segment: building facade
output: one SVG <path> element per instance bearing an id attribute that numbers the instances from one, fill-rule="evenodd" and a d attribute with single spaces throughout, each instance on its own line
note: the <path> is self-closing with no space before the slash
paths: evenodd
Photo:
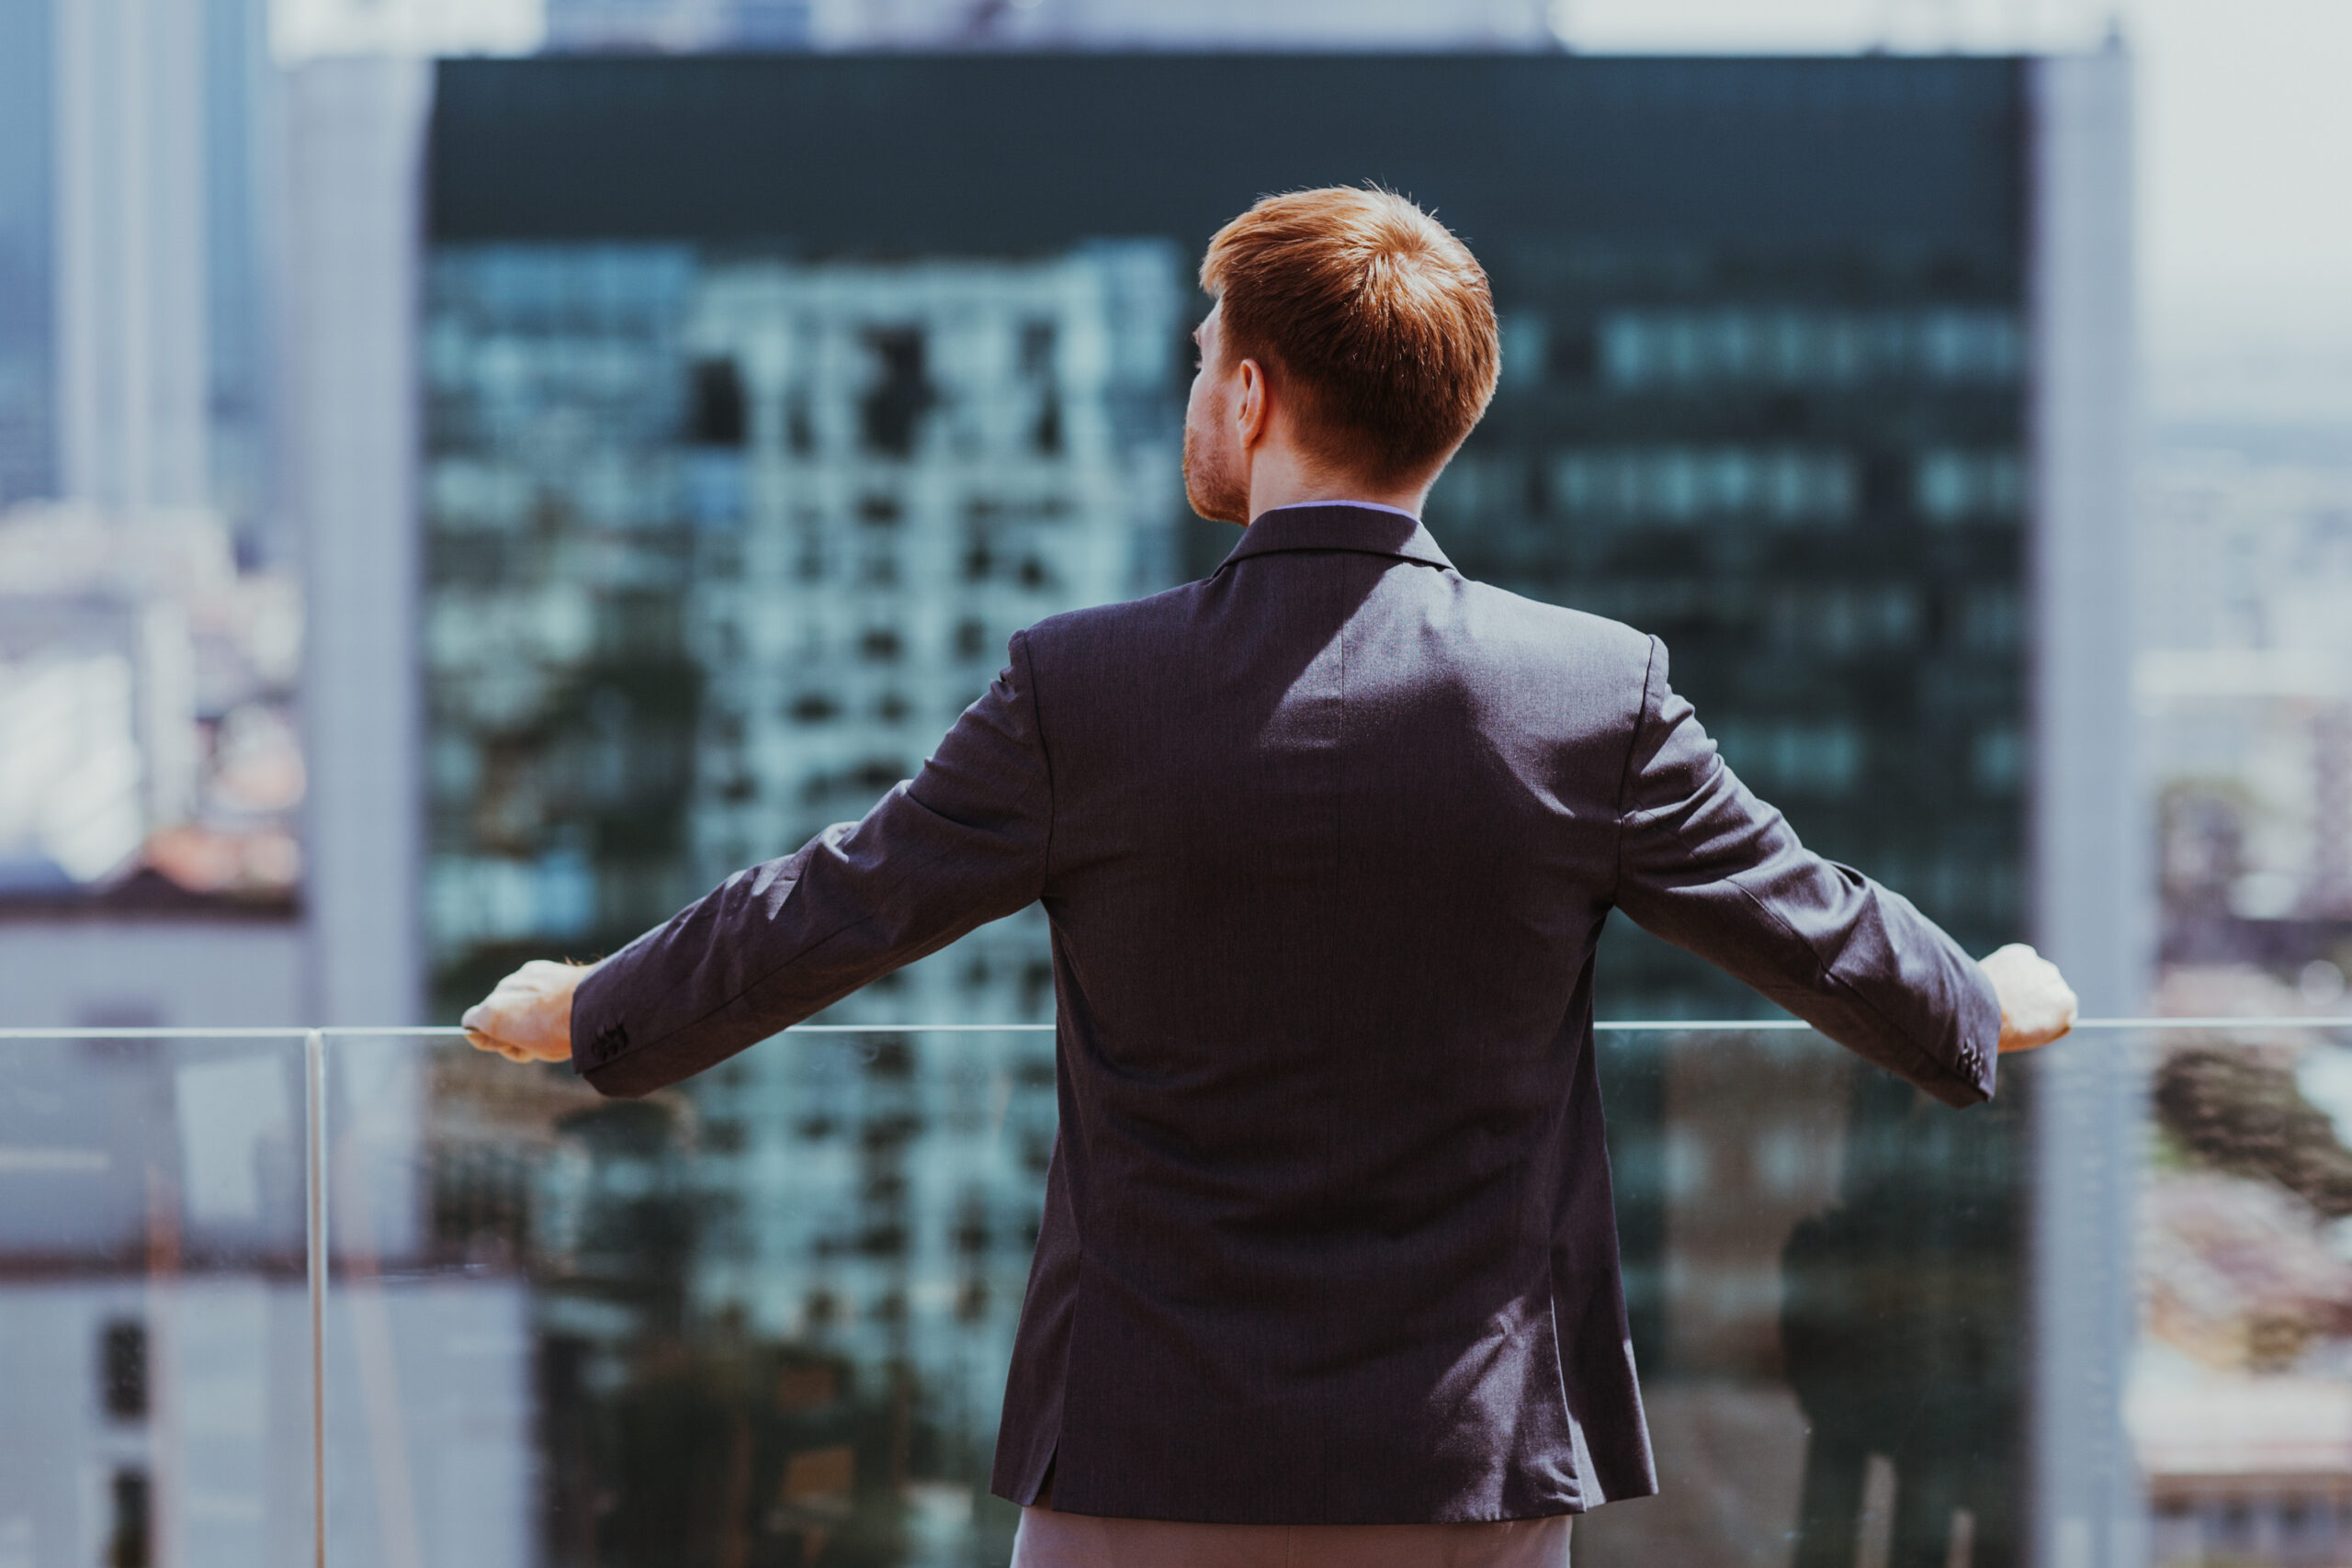
<path id="1" fill-rule="evenodd" d="M 299 968 L 302 761 L 294 724 L 301 608 L 292 559 L 275 504 L 274 349 L 270 315 L 275 85 L 258 0 L 158 4 L 151 0 L 31 0 L 0 17 L 0 985 L 19 1024 L 290 1020 L 311 1005 Z"/>

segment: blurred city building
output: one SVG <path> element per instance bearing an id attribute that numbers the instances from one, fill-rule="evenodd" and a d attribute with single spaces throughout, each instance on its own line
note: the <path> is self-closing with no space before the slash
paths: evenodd
<path id="1" fill-rule="evenodd" d="M 27 499 L 66 498 L 116 509 L 207 506 L 220 510 L 244 550 L 258 551 L 268 521 L 270 374 L 267 303 L 272 95 L 264 6 L 255 0 L 207 0 L 189 6 L 150 0 L 32 0 L 9 8 L 0 74 L 7 132 L 0 160 L 0 508 Z"/>
<path id="2" fill-rule="evenodd" d="M 1346 48 L 1391 50 L 1554 48 L 1555 7 L 1544 0 L 1464 0 L 1433 6 L 1419 0 L 1293 0 L 1277 6 L 1218 0 L 1170 6 L 1164 0 L 548 0 L 545 47 L 559 51 L 672 52 L 799 50 L 937 49 L 1107 50 Z"/>
<path id="3" fill-rule="evenodd" d="M 2128 554 L 2129 106 L 2123 61 L 1682 61 L 1234 56 L 542 61 L 444 64 L 430 87 L 411 66 L 322 62 L 293 80 L 296 495 L 311 523 L 313 823 L 311 890 L 322 962 L 415 977 L 445 1014 L 522 956 L 605 951 L 743 861 L 781 853 L 903 777 L 1028 620 L 1208 570 L 1232 535 L 1183 517 L 1172 449 L 1200 243 L 1261 190 L 1376 176 L 1436 206 L 1488 263 L 1506 329 L 1504 389 L 1430 506 L 1431 525 L 1466 572 L 1657 630 L 1730 758 L 1820 846 L 1905 888 L 1977 951 L 2030 932 L 2075 973 L 2092 1009 L 2122 1010 L 2143 983 L 2144 922 L 2115 900 L 2141 861 L 2130 753 Z M 2042 1075 L 2036 1133 L 2103 1178 L 2028 1191 L 2029 1131 L 2012 1111 L 1945 1123 L 1840 1058 L 1763 1057 L 1737 1092 L 1670 1043 L 1616 1040 L 1605 1059 L 1636 1337 L 1677 1495 L 1742 1498 L 1726 1515 L 1651 1505 L 1593 1520 L 1594 1547 L 1733 1562 L 1754 1517 L 1783 1518 L 1807 1564 L 1870 1551 L 2096 1561 L 2135 1552 L 2140 1507 L 2115 1399 L 2131 1325 L 2128 1082 L 2105 1057 Z M 1053 1127 L 1051 1045 L 1044 1035 L 923 1033 L 755 1051 L 657 1108 L 547 1108 L 548 1159 L 570 1173 L 556 1238 L 512 1228 L 532 1208 L 485 1142 L 424 1135 L 435 1247 L 524 1258 L 559 1427 L 611 1432 L 630 1409 L 736 1422 L 786 1503 L 745 1529 L 892 1529 L 946 1562 L 1010 1527 L 973 1495 Z M 836 1010 L 837 1021 L 999 1021 L 1048 1017 L 1049 973 L 1035 917 L 986 931 Z M 1610 1011 L 1742 1016 L 1756 1000 L 1660 944 L 1616 931 L 1602 960 Z M 573 1506 L 620 1483 L 611 1444 L 553 1450 L 549 1532 L 620 1550 L 685 1495 L 640 1491 L 601 1526 Z M 494 1126 L 489 1079 L 438 1072 L 409 1082 L 424 1127 Z M 1711 1226 L 1703 1195 L 1738 1170 L 1786 1199 L 1767 1228 Z M 1266 109 L 1248 145 L 1200 145 L 1198 107 L 1238 93 Z M 1899 1453 L 1874 1437 L 1894 1397 L 1938 1413 Z M 1436 109 L 1406 125 L 1330 106 L 1409 100 Z M 809 1393 L 737 1409 L 740 1379 Z"/>
<path id="4" fill-rule="evenodd" d="M 2162 958 L 2168 968 L 2243 965 L 2305 982 L 2311 1006 L 2335 1005 L 2352 965 L 2352 446 L 2326 429 L 2221 427 L 2166 428 L 2151 472 L 2146 554 L 2158 571 L 2149 592 L 2138 680 L 2159 807 L 2164 917 Z"/>
<path id="5" fill-rule="evenodd" d="M 2157 1010 L 2182 1017 L 2341 1014 L 2352 953 L 2352 483 L 2340 365 L 2275 350 L 2211 358 L 2192 384 L 2164 378 L 2144 485 L 2143 628 L 2137 685 L 2157 830 L 2162 971 Z M 2352 1559 L 2352 1407 L 2345 1397 L 2351 1358 L 2352 1055 L 2321 1032 L 2247 1025 L 2226 1050 L 2217 1039 L 2179 1041 L 2155 1059 L 2158 1144 L 2142 1185 L 2140 1275 L 2145 1310 L 2128 1395 L 2133 1434 L 2149 1479 L 2156 1562 L 2335 1563 Z"/>
<path id="6" fill-rule="evenodd" d="M 546 39 L 545 0 L 273 0 L 269 6 L 270 49 L 277 61 L 289 66 L 322 60 L 424 60 L 438 56 L 530 54 Z"/>
<path id="7" fill-rule="evenodd" d="M 2173 1014 L 2249 1015 L 2249 1023 L 2228 1031 L 2177 1032 L 2155 1042 L 2151 1100 L 2155 1135 L 2142 1182 L 2139 1270 L 2143 1321 L 2126 1395 L 2128 1418 L 2151 1495 L 2151 1562 L 2185 1568 L 2208 1563 L 2337 1564 L 2352 1555 L 2352 1055 L 2340 1032 L 2262 1024 L 2257 1015 L 2312 1011 L 2293 988 L 2245 967 L 2181 965 L 2167 975 L 2160 1005 Z"/>
<path id="8" fill-rule="evenodd" d="M 306 1287 L 303 1091 L 300 1043 L 181 1039 L 10 1042 L 8 1094 L 0 1105 L 0 1560 L 31 1568 L 73 1564 L 178 1563 L 192 1568 L 296 1568 L 312 1557 L 311 1310 Z M 527 1298 L 520 1279 L 477 1265 L 462 1280 L 420 1278 L 427 1196 L 412 1160 L 370 1162 L 384 1116 L 365 1047 L 351 1054 L 333 1113 L 349 1191 L 330 1221 L 336 1295 L 326 1317 L 332 1562 L 397 1568 L 424 1563 L 503 1568 L 530 1560 L 535 1526 Z"/>
<path id="9" fill-rule="evenodd" d="M 14 1017 L 25 1022 L 289 1021 L 305 1010 L 297 827 L 305 776 L 295 730 L 300 607 L 275 495 L 274 355 L 268 303 L 274 242 L 274 84 L 260 0 L 30 0 L 0 17 L 0 967 Z"/>
<path id="10" fill-rule="evenodd" d="M 118 520 L 87 507 L 25 505 L 0 519 L 0 897 L 72 901 L 104 886 L 112 901 L 189 909 L 216 896 L 266 911 L 281 908 L 299 878 L 298 821 L 304 775 L 291 701 L 298 675 L 300 626 L 297 584 L 289 575 L 238 572 L 226 530 L 209 511 L 149 509 Z"/>
<path id="11" fill-rule="evenodd" d="M 698 257 L 686 247 L 441 245 L 431 261 L 426 330 L 428 606 L 424 629 L 433 840 L 425 882 L 429 959 L 464 991 L 551 937 L 599 942 L 833 822 L 855 817 L 903 776 L 995 672 L 1010 634 L 1054 612 L 1126 596 L 1175 581 L 1179 406 L 1171 393 L 1188 295 L 1174 248 L 1160 241 L 1093 245 L 1054 259 L 860 265 Z M 1035 1018 L 1046 998 L 1041 912 L 960 949 L 956 966 L 920 965 L 848 1008 L 926 1021 Z"/>

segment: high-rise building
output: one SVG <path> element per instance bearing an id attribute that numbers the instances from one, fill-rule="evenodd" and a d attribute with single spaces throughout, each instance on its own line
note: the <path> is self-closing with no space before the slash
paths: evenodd
<path id="1" fill-rule="evenodd" d="M 54 260 L 48 310 L 53 344 L 54 494 L 113 508 L 218 506 L 255 551 L 266 526 L 268 337 L 263 307 L 269 216 L 271 83 L 262 6 L 248 0 L 175 6 L 147 0 L 51 1 L 45 8 L 48 51 L 32 62 L 46 76 L 47 125 L 27 128 L 51 161 L 46 208 L 26 208 L 27 233 L 45 235 Z"/>
<path id="2" fill-rule="evenodd" d="M 1098 243 L 1042 260 L 937 259 L 887 265 L 698 256 L 690 247 L 441 246 L 434 255 L 427 291 L 428 534 L 434 569 L 426 626 L 434 828 L 426 900 L 434 959 L 473 986 L 517 943 L 598 940 L 863 808 L 905 775 L 997 669 L 1009 634 L 1050 613 L 1144 592 L 1173 580 L 1179 508 L 1171 380 L 1184 285 L 1172 246 L 1155 241 Z M 946 965 L 920 966 L 878 998 L 891 1018 L 1031 1017 L 1039 1000 L 1035 917 Z M 543 729 L 557 712 L 567 733 L 548 746 Z"/>
<path id="3" fill-rule="evenodd" d="M 32 0 L 0 17 L 0 971 L 20 1022 L 285 1021 L 300 1011 L 298 822 L 304 777 L 292 719 L 301 612 L 273 503 L 272 341 L 266 308 L 274 183 L 268 131 L 274 99 L 260 1 Z"/>
<path id="4" fill-rule="evenodd" d="M 2333 1001 L 2352 962 L 2352 630 L 2343 608 L 2352 591 L 2352 468 L 2332 430 L 2260 429 L 2216 422 L 2170 430 L 2154 466 L 2149 524 L 2152 558 L 2163 570 L 2150 584 L 2139 687 L 2148 715 L 2149 757 L 2161 801 L 2165 961 L 2168 969 L 2256 964 L 2302 980 L 2313 1004 Z"/>
<path id="5" fill-rule="evenodd" d="M 1183 517 L 1173 466 L 1183 333 L 1204 303 L 1181 281 L 1209 231 L 1262 190 L 1375 178 L 1432 205 L 1487 264 L 1505 330 L 1504 387 L 1430 505 L 1430 524 L 1464 572 L 1657 631 L 1729 759 L 1818 846 L 1907 891 L 1975 950 L 2029 934 L 2070 968 L 2094 1010 L 2136 1000 L 2141 957 L 2122 595 L 2130 333 L 2127 72 L 2123 61 L 1001 56 L 463 62 L 438 70 L 424 191 L 417 536 L 345 526 L 313 615 L 350 632 L 334 656 L 387 672 L 369 776 L 426 802 L 417 902 L 435 1009 L 448 1012 L 520 957 L 609 949 L 742 861 L 782 853 L 904 777 L 1026 620 L 1206 570 L 1233 536 Z M 2113 1397 L 2131 1319 L 2127 1195 L 2117 1180 L 2028 1186 L 2035 1148 L 2063 1137 L 2071 1169 L 2128 1169 L 2110 1060 L 2087 1052 L 2037 1075 L 2035 1105 L 1951 1118 L 1834 1054 L 1617 1041 L 1603 1057 L 1634 1326 L 1671 1487 L 1738 1496 L 1739 1530 L 1776 1518 L 1807 1564 L 1868 1554 L 2105 1562 L 2133 1551 L 2139 1514 Z M 821 1407 L 851 1425 L 778 1461 L 776 1529 L 847 1529 L 886 1463 L 899 1526 L 952 1556 L 982 1453 L 1053 1118 L 1051 1048 L 1042 1035 L 911 1033 L 763 1047 L 665 1103 L 550 1118 L 566 1178 L 548 1212 L 539 1319 L 563 1420 L 702 1400 L 765 1456 Z M 835 1010 L 836 1022 L 1042 1021 L 1051 991 L 1035 914 L 986 930 Z M 390 508 L 410 388 L 399 350 L 316 382 L 302 416 L 349 434 L 383 482 L 349 494 L 355 516 Z M 1603 950 L 1606 1012 L 1754 1017 L 1755 999 L 1662 944 L 1617 930 Z M 1600 1515 L 1587 1540 L 1728 1562 L 1726 1527 L 1668 1505 Z M 407 296 L 358 286 L 322 322 L 372 342 Z M 449 1224 L 498 1230 L 464 1200 L 476 1156 L 447 1150 Z M 1724 1184 L 1771 1196 L 1761 1228 L 1716 1224 Z M 420 639 L 384 613 L 422 547 Z M 710 1390 L 754 1375 L 810 1394 L 734 1407 Z M 395 684 L 421 669 L 424 733 L 404 750 Z M 601 1460 L 567 1449 L 555 1486 L 594 1491 Z M 1258 105 L 1248 137 L 1227 137 L 1201 105 Z M 460 1120 L 475 1079 L 444 1074 L 434 1091 Z M 321 83 L 313 108 L 332 124 L 354 99 Z M 649 1529 L 640 1492 L 603 1528 Z"/>
<path id="6" fill-rule="evenodd" d="M 0 508 L 28 497 L 54 495 L 54 486 L 51 193 L 54 175 L 52 160 L 51 8 L 45 5 L 12 6 L 0 15 Z"/>

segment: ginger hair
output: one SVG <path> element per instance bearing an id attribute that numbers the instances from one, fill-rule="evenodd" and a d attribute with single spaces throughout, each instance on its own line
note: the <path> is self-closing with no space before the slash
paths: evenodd
<path id="1" fill-rule="evenodd" d="M 1384 189 L 1338 186 L 1264 197 L 1213 236 L 1200 268 L 1200 286 L 1222 305 L 1221 350 L 1227 365 L 1254 358 L 1296 410 L 1299 436 L 1312 458 L 1387 483 L 1409 480 L 1434 471 L 1476 424 L 1493 394 L 1500 364 L 1498 334 L 1487 276 L 1462 241 L 1411 201 Z"/>

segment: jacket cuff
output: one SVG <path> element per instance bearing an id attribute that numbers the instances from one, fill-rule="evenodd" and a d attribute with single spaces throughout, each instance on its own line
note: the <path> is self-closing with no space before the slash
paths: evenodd
<path id="1" fill-rule="evenodd" d="M 631 1039 L 616 990 L 616 964 L 609 958 L 583 976 L 574 991 L 570 1025 L 572 1070 L 605 1094 L 630 1092 L 613 1086 L 612 1066 L 629 1053 Z"/>
<path id="2" fill-rule="evenodd" d="M 1997 993 L 1980 965 L 1971 961 L 1966 967 L 1970 993 L 1962 998 L 1958 1021 L 1955 1069 L 1973 1091 L 1961 1103 L 1975 1103 L 1992 1099 L 1996 1089 L 2002 1012 Z"/>

